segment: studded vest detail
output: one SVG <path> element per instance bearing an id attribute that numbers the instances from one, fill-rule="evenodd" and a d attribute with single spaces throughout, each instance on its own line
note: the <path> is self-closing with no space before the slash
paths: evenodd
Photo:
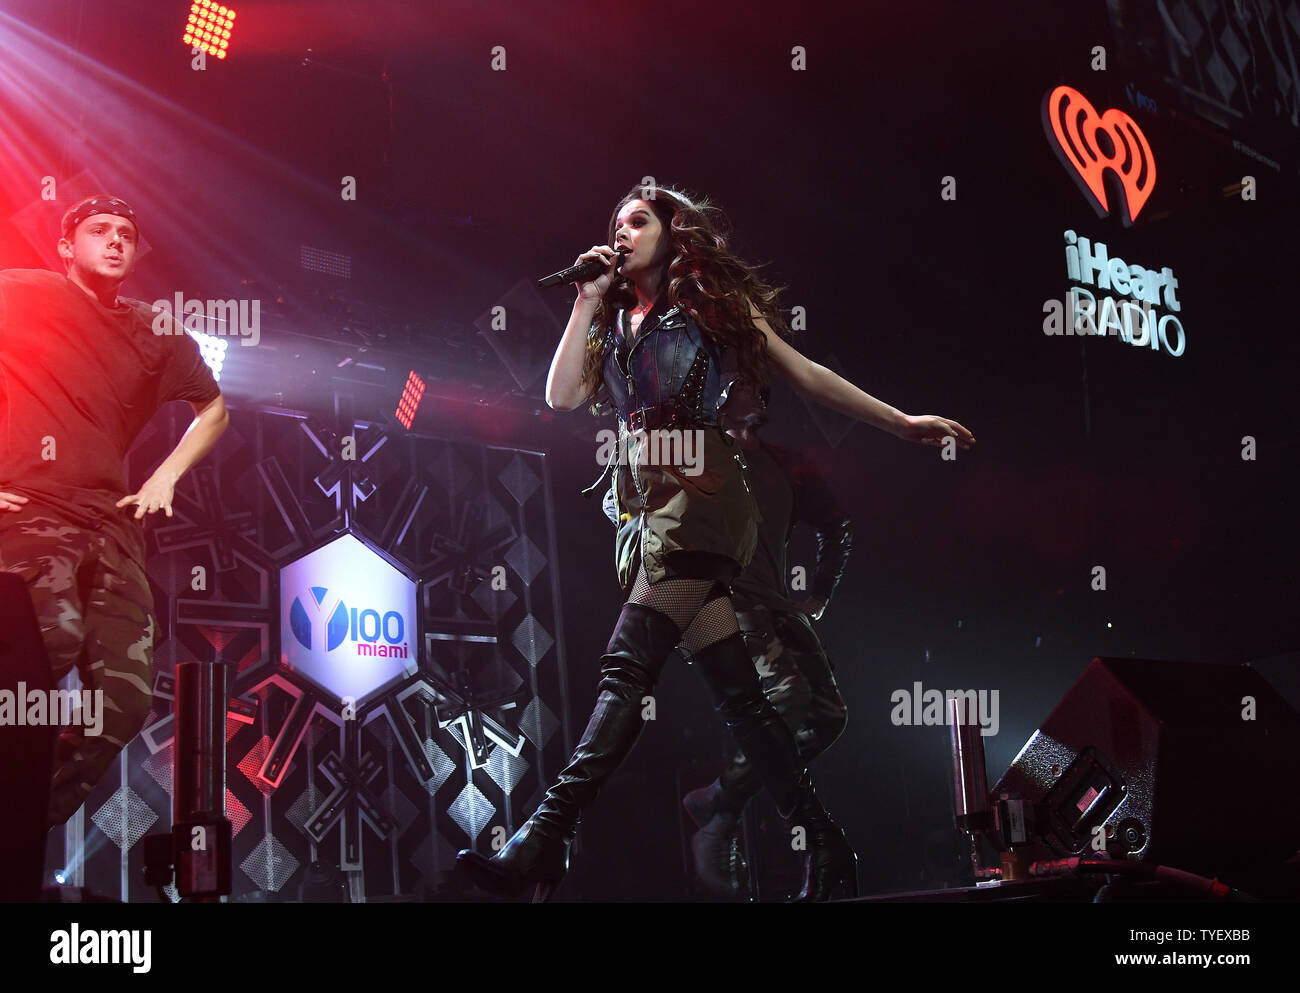
<path id="1" fill-rule="evenodd" d="M 607 334 L 602 395 L 625 423 L 630 413 L 641 408 L 675 405 L 696 425 L 713 426 L 732 382 L 740 375 L 734 349 L 721 347 L 708 338 L 684 309 L 677 307 L 667 308 L 663 300 L 655 304 L 630 346 L 623 332 L 626 312 L 619 312 L 613 329 Z"/>
<path id="2" fill-rule="evenodd" d="M 605 340 L 606 355 L 603 367 L 603 384 L 597 392 L 595 404 L 599 410 L 613 409 L 625 430 L 632 412 L 654 407 L 672 407 L 684 415 L 687 423 L 699 426 L 717 426 L 719 410 L 725 405 L 730 388 L 740 375 L 735 349 L 719 346 L 704 334 L 691 316 L 682 307 L 669 307 L 662 297 L 650 310 L 630 346 L 624 334 L 626 312 L 620 311 Z M 616 461 L 613 456 L 599 479 L 582 492 L 588 497 L 600 487 Z"/>

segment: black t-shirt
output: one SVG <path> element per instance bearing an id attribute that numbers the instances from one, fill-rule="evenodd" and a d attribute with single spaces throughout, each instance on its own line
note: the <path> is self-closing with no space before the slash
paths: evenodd
<path id="1" fill-rule="evenodd" d="M 0 270 L 0 489 L 29 497 L 28 507 L 46 506 L 73 525 L 107 532 L 128 549 L 143 553 L 143 523 L 134 521 L 135 505 L 119 509 L 114 505 L 127 494 L 123 461 L 134 439 L 162 404 L 177 399 L 205 405 L 220 393 L 195 341 L 164 315 L 172 334 L 155 334 L 153 307 L 141 301 L 120 299 L 117 307 L 108 309 L 64 276 L 44 270 Z M 7 512 L 0 511 L 0 528 Z"/>

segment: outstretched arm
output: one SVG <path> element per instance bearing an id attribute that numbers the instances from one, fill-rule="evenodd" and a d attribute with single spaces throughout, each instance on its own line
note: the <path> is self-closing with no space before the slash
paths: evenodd
<path id="1" fill-rule="evenodd" d="M 755 324 L 765 335 L 771 364 L 799 393 L 833 410 L 878 428 L 905 440 L 938 446 L 949 436 L 956 438 L 960 448 L 969 449 L 975 442 L 972 433 L 958 422 L 936 415 L 907 415 L 888 404 L 871 396 L 829 369 L 808 359 L 778 336 L 755 308 L 751 316 Z"/>

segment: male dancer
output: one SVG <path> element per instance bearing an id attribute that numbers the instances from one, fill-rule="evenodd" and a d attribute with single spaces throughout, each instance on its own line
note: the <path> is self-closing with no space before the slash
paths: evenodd
<path id="1" fill-rule="evenodd" d="M 851 521 L 838 506 L 825 481 L 810 461 L 790 450 L 759 441 L 757 432 L 765 421 L 766 396 L 758 396 L 750 385 L 741 381 L 733 386 L 718 421 L 721 428 L 741 445 L 761 517 L 758 545 L 750 565 L 733 581 L 731 592 L 739 623 L 758 670 L 764 693 L 793 732 L 804 762 L 826 750 L 841 734 L 847 722 L 847 708 L 837 688 L 832 665 L 808 619 L 819 620 L 844 571 L 851 544 Z M 738 824 L 747 801 L 763 789 L 759 775 L 740 751 L 714 784 L 688 793 L 683 803 L 700 829 L 691 839 L 692 854 L 699 880 L 716 895 L 733 897 L 743 893 L 746 866 L 740 852 Z M 809 598 L 793 601 L 787 588 L 786 550 L 791 530 L 801 520 L 815 528 L 819 554 Z M 637 520 L 620 521 L 619 554 L 637 554 Z M 614 520 L 612 489 L 605 499 L 606 514 Z"/>
<path id="2" fill-rule="evenodd" d="M 213 447 L 229 421 L 223 398 L 194 341 L 173 323 L 166 334 L 156 333 L 151 305 L 116 296 L 135 261 L 140 236 L 135 211 L 119 198 L 101 194 L 74 205 L 63 218 L 58 250 L 65 264 L 65 276 L 43 270 L 0 270 L 0 569 L 21 575 L 29 588 L 56 684 L 76 664 L 84 689 L 102 693 L 102 725 L 65 727 L 58 738 L 48 813 L 50 826 L 66 823 L 113 760 L 142 727 L 150 710 L 155 616 L 145 568 L 144 516 L 163 509 L 170 518 L 175 482 Z M 187 400 L 197 415 L 174 450 L 135 495 L 126 492 L 122 461 L 135 438 L 162 403 Z"/>

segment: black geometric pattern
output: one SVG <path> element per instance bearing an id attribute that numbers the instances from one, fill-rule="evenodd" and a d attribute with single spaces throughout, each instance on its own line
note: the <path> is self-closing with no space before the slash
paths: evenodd
<path id="1" fill-rule="evenodd" d="M 1129 62 L 1143 71 L 1158 71 L 1179 90 L 1197 113 L 1232 131 L 1243 119 L 1260 128 L 1273 127 L 1278 137 L 1290 131 L 1287 146 L 1294 142 L 1294 128 L 1300 128 L 1300 5 L 1294 0 L 1167 0 L 1159 5 L 1136 0 L 1109 5 L 1113 27 Z"/>
<path id="2" fill-rule="evenodd" d="M 340 396 L 328 412 L 232 408 L 230 427 L 216 449 L 176 487 L 175 516 L 151 527 L 147 566 L 158 620 L 154 714 L 126 752 L 125 775 L 107 775 L 87 800 L 83 849 L 85 886 L 112 894 L 144 901 L 157 899 L 138 877 L 140 837 L 170 829 L 173 758 L 172 675 L 176 663 L 194 659 L 225 664 L 239 709 L 227 720 L 227 811 L 234 827 L 234 899 L 295 899 L 307 865 L 317 860 L 354 873 L 350 888 L 373 897 L 440 893 L 455 885 L 450 871 L 456 849 L 485 845 L 526 818 L 525 801 L 545 790 L 536 770 L 562 766 L 570 734 L 557 735 L 564 661 L 556 602 L 553 523 L 549 514 L 545 457 L 534 453 L 445 441 L 397 430 L 378 413 L 366 421 Z M 345 532 L 378 551 L 417 584 L 417 671 L 344 717 L 341 705 L 281 663 L 279 570 Z M 128 457 L 129 481 L 138 487 L 185 430 L 188 412 L 166 409 L 149 425 Z"/>

